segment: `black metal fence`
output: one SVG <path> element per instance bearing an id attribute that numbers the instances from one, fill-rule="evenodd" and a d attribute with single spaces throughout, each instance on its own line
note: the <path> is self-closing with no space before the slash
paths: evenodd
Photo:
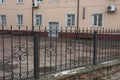
<path id="1" fill-rule="evenodd" d="M 8 30 L 4 30 L 4 26 L 2 26 L 2 28 L 0 32 L 0 80 L 18 80 L 29 79 L 33 77 L 36 78 L 40 77 L 40 75 L 44 75 L 61 71 L 68 69 L 72 69 L 84 66 L 91 65 L 95 65 L 99 63 L 111 60 L 119 59 L 120 57 L 120 30 L 111 29 L 107 29 L 101 28 L 102 29 L 90 28 L 91 29 L 86 28 L 76 30 L 76 28 L 72 29 L 73 28 L 64 28 L 66 29 L 61 28 L 60 30 L 55 29 L 56 30 L 52 31 L 54 29 L 49 30 L 45 29 L 44 30 L 39 27 L 37 31 L 34 30 L 30 32 L 26 26 L 26 29 L 24 30 L 19 29 L 21 28 L 19 25 L 18 30 L 13 30 L 12 27 Z"/>

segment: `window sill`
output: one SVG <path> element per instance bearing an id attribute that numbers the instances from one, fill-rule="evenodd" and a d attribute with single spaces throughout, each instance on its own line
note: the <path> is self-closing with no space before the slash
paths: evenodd
<path id="1" fill-rule="evenodd" d="M 67 27 L 75 27 L 75 25 L 67 25 Z"/>
<path id="2" fill-rule="evenodd" d="M 18 3 L 16 3 L 17 5 L 20 4 L 25 4 L 22 2 Z"/>
<path id="3" fill-rule="evenodd" d="M 15 26 L 25 26 L 22 24 L 18 24 Z"/>
<path id="4" fill-rule="evenodd" d="M 93 27 L 97 28 L 100 27 L 104 27 L 102 26 L 90 26 Z"/>
<path id="5" fill-rule="evenodd" d="M 8 26 L 5 24 L 0 24 L 0 26 Z"/>
<path id="6" fill-rule="evenodd" d="M 35 27 L 42 27 L 42 25 L 35 25 Z"/>
<path id="7" fill-rule="evenodd" d="M 8 3 L 0 3 L 0 5 L 6 5 Z"/>

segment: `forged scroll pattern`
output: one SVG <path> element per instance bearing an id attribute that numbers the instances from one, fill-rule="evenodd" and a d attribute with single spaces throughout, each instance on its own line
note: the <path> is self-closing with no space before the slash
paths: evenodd
<path id="1" fill-rule="evenodd" d="M 19 62 L 20 61 L 24 61 L 25 60 L 25 56 L 29 56 L 27 54 L 26 47 L 23 43 L 22 45 L 15 45 L 13 51 L 13 57 L 15 60 L 15 61 Z"/>
<path id="2" fill-rule="evenodd" d="M 71 44 L 70 43 L 67 47 L 67 53 L 69 54 L 73 54 L 75 49 L 75 46 Z"/>
<path id="3" fill-rule="evenodd" d="M 33 80 L 31 79 L 26 79 L 28 78 L 32 78 L 34 74 L 33 70 L 31 71 L 19 73 L 15 73 L 12 75 L 13 74 L 10 74 L 5 76 L 4 75 L 4 79 L 3 78 L 2 76 L 1 78 L 0 76 L 0 80 L 11 80 L 14 79 L 15 80 L 20 80 L 20 77 L 22 79 Z M 20 75 L 21 73 L 21 77 Z M 12 77 L 13 75 L 13 78 Z"/>
<path id="4" fill-rule="evenodd" d="M 55 56 L 56 50 L 56 45 L 52 44 L 53 43 L 49 43 L 45 46 L 48 47 L 46 49 L 47 53 L 47 57 L 54 56 Z"/>

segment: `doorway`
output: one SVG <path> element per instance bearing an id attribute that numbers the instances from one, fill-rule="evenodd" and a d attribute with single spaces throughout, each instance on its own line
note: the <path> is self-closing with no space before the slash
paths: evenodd
<path id="1" fill-rule="evenodd" d="M 48 36 L 51 37 L 58 37 L 58 34 L 59 22 L 49 22 L 49 31 Z"/>

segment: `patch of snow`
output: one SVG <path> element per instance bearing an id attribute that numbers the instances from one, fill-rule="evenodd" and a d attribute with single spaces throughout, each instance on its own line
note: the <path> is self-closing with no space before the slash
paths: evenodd
<path id="1" fill-rule="evenodd" d="M 112 63 L 118 60 L 112 60 L 114 61 L 109 61 L 101 63 L 101 64 L 105 64 Z"/>
<path id="2" fill-rule="evenodd" d="M 81 69 L 85 69 L 85 67 L 80 67 L 80 68 L 69 70 L 64 71 L 54 74 L 55 77 L 65 75 L 69 74 L 73 74 L 77 73 L 77 71 Z"/>

